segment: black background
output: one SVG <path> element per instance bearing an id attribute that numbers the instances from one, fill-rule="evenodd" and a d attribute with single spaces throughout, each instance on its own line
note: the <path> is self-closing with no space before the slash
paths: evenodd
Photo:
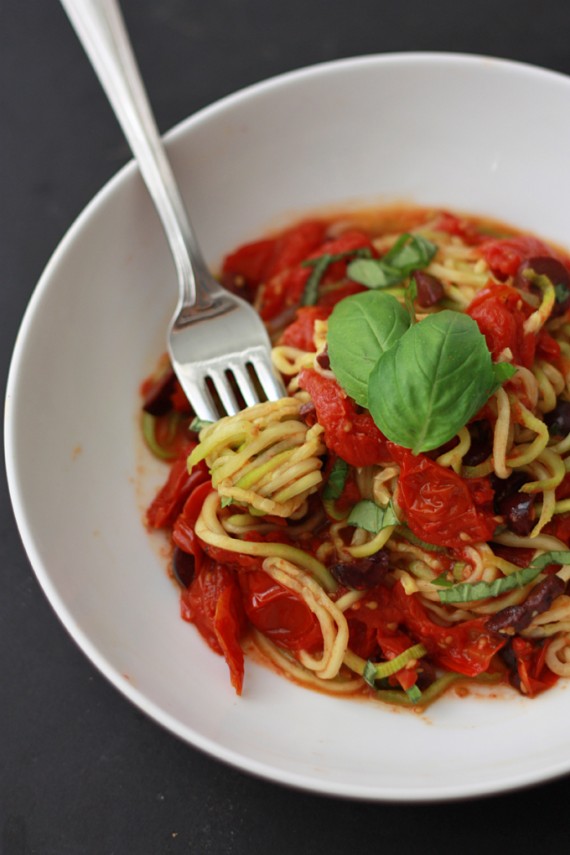
<path id="1" fill-rule="evenodd" d="M 105 681 L 69 638 L 40 590 L 18 539 L 2 472 L 0 558 L 0 844 L 1 855 L 103 855 L 181 853 L 308 855 L 315 853 L 461 853 L 539 851 L 544 854 L 568 852 L 568 778 L 515 793 L 456 803 L 413 806 L 342 801 L 290 790 L 250 777 L 190 748 L 148 720 Z M 405 50 L 447 50 L 489 54 L 527 61 L 570 74 L 570 5 L 565 2 L 423 0 L 281 0 L 124 0 L 123 9 L 162 132 L 199 108 L 243 86 L 284 71 L 325 60 L 361 54 Z M 17 329 L 35 282 L 61 237 L 91 197 L 130 157 L 113 115 L 57 0 L 0 0 L 0 343 L 3 384 Z M 469 133 L 469 115 L 457 119 L 462 133 Z M 549 130 L 544 128 L 546 157 Z"/>

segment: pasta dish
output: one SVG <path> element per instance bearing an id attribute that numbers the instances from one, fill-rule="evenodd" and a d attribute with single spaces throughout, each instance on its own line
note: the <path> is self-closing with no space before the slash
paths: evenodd
<path id="1" fill-rule="evenodd" d="M 254 304 L 271 333 L 273 366 L 284 377 L 288 397 L 247 407 L 214 423 L 200 423 L 194 416 L 165 356 L 143 387 L 143 433 L 151 451 L 168 463 L 168 476 L 146 513 L 147 526 L 169 533 L 172 573 L 181 586 L 181 617 L 195 625 L 212 650 L 225 657 L 236 693 L 243 693 L 245 646 L 295 682 L 330 693 L 367 696 L 420 710 L 452 688 L 465 693 L 471 683 L 504 683 L 533 698 L 570 673 L 570 259 L 538 237 L 473 217 L 416 208 L 396 208 L 334 218 L 305 220 L 276 234 L 242 246 L 224 258 L 221 283 Z"/>

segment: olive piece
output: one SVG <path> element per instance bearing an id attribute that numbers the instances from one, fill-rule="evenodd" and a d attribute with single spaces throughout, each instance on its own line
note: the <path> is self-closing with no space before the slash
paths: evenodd
<path id="1" fill-rule="evenodd" d="M 570 431 L 570 402 L 561 400 L 557 404 L 555 409 L 544 415 L 544 420 L 548 427 L 551 435 L 556 436 L 566 436 Z"/>
<path id="2" fill-rule="evenodd" d="M 160 377 L 154 382 L 146 394 L 143 403 L 142 410 L 156 417 L 166 414 L 172 407 L 171 396 L 175 387 L 175 374 L 171 367 Z"/>
<path id="3" fill-rule="evenodd" d="M 171 564 L 173 576 L 182 589 L 187 589 L 191 584 L 193 580 L 195 571 L 195 560 L 193 555 L 185 552 L 178 547 L 174 547 Z"/>
<path id="4" fill-rule="evenodd" d="M 499 513 L 505 517 L 505 522 L 509 529 L 519 536 L 528 536 L 532 530 L 534 522 L 534 504 L 535 498 L 531 495 L 518 492 L 502 500 L 500 507 Z"/>
<path id="5" fill-rule="evenodd" d="M 520 290 L 528 291 L 531 284 L 524 275 L 524 271 L 531 269 L 535 274 L 546 276 L 556 288 L 556 301 L 550 317 L 554 317 L 564 314 L 570 304 L 570 273 L 563 263 L 556 259 L 548 256 L 536 256 L 522 262 L 517 271 L 514 283 Z"/>
<path id="6" fill-rule="evenodd" d="M 493 435 L 490 424 L 487 420 L 480 420 L 470 424 L 468 427 L 471 438 L 471 444 L 463 459 L 463 463 L 467 466 L 476 466 L 485 461 L 490 455 L 492 451 L 493 439 Z"/>
<path id="7" fill-rule="evenodd" d="M 492 487 L 495 493 L 494 500 L 494 507 L 495 513 L 502 513 L 501 508 L 503 501 L 519 491 L 522 486 L 530 480 L 529 476 L 525 473 L 521 471 L 514 471 L 508 478 L 504 479 L 498 478 L 495 474 L 491 474 L 490 478 Z"/>
<path id="8" fill-rule="evenodd" d="M 351 563 L 341 562 L 333 565 L 329 568 L 332 575 L 341 585 L 358 590 L 366 590 L 375 587 L 381 583 L 389 569 L 389 559 L 387 551 L 381 550 L 369 558 L 361 559 Z"/>
<path id="9" fill-rule="evenodd" d="M 413 275 L 417 290 L 417 302 L 420 307 L 427 308 L 437 304 L 444 296 L 444 289 L 440 280 L 436 277 L 424 271 L 416 270 Z"/>

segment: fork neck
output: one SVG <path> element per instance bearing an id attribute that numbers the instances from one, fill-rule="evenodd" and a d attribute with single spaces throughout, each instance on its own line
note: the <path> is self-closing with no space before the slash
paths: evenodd
<path id="1" fill-rule="evenodd" d="M 100 81 L 136 159 L 141 173 L 161 220 L 177 269 L 180 291 L 179 306 L 208 307 L 222 289 L 209 274 L 188 217 L 171 168 L 164 150 L 132 50 L 117 0 L 60 0 L 63 5 Z"/>

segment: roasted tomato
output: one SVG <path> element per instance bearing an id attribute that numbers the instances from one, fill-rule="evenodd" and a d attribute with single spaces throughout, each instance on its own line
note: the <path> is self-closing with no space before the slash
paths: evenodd
<path id="1" fill-rule="evenodd" d="M 242 593 L 244 610 L 251 624 L 278 646 L 294 651 L 302 649 L 312 651 L 322 648 L 323 638 L 318 621 L 301 596 L 288 588 L 280 584 L 262 570 L 243 571 L 239 575 L 239 582 Z"/>
<path id="2" fill-rule="evenodd" d="M 486 503 L 479 508 L 467 482 L 453 471 L 440 465 L 423 454 L 414 455 L 408 450 L 389 442 L 390 453 L 400 465 L 400 475 L 396 499 L 411 530 L 419 537 L 429 543 L 459 550 L 468 544 L 488 541 L 492 536 L 496 527 L 496 522 L 488 507 L 488 492 L 482 491 Z"/>
<path id="3" fill-rule="evenodd" d="M 316 409 L 317 420 L 324 428 L 326 446 L 350 464 L 356 466 L 364 466 L 389 460 L 386 448 L 386 440 L 367 411 L 359 412 L 353 400 L 347 396 L 336 381 L 309 369 L 304 369 L 299 376 L 299 386 L 308 392 Z"/>
<path id="4" fill-rule="evenodd" d="M 245 619 L 241 599 L 241 592 L 232 571 L 206 556 L 201 563 L 200 569 L 189 588 L 181 594 L 181 614 L 184 619 L 193 623 L 212 649 L 225 657 L 229 668 L 231 681 L 238 695 L 242 692 L 244 669 L 244 659 L 240 641 L 245 628 Z"/>

